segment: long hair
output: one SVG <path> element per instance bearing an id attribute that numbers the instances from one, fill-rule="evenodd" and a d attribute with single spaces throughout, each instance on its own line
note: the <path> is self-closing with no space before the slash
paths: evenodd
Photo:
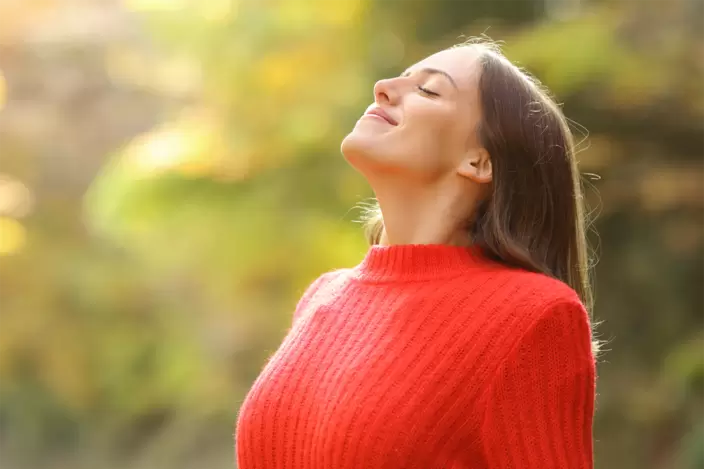
<path id="1" fill-rule="evenodd" d="M 479 141 L 490 155 L 492 167 L 491 195 L 479 205 L 476 213 L 466 227 L 469 236 L 487 255 L 504 264 L 542 273 L 561 280 L 575 290 L 588 311 L 592 313 L 593 301 L 586 231 L 588 222 L 584 204 L 582 185 L 575 156 L 575 144 L 566 119 L 559 107 L 539 81 L 509 62 L 494 43 L 475 39 L 454 47 L 475 47 L 480 49 L 479 61 L 481 68 L 478 86 L 482 111 L 482 117 L 477 129 Z M 366 233 L 369 244 L 379 244 L 384 234 L 383 219 L 378 206 L 367 213 Z M 598 344 L 594 342 L 596 352 Z"/>

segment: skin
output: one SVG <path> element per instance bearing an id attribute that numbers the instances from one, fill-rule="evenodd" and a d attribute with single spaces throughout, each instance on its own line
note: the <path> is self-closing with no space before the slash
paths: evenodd
<path id="1" fill-rule="evenodd" d="M 374 86 L 374 102 L 366 112 L 377 106 L 384 110 L 398 125 L 392 124 L 377 116 L 363 115 L 341 145 L 342 152 L 347 161 L 367 179 L 374 191 L 384 218 L 385 234 L 381 244 L 436 244 L 467 245 L 471 243 L 465 228 L 479 202 L 487 195 L 492 176 L 490 155 L 479 143 L 476 130 L 481 118 L 478 84 L 480 69 L 478 50 L 470 46 L 440 51 L 411 66 L 399 77 L 381 80 Z"/>

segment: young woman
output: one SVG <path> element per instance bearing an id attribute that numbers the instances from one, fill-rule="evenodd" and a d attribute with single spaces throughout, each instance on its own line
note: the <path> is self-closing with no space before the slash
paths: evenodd
<path id="1" fill-rule="evenodd" d="M 374 88 L 374 101 L 341 144 L 345 159 L 369 181 L 379 203 L 379 219 L 371 221 L 371 247 L 359 266 L 325 273 L 306 290 L 295 311 L 292 328 L 251 389 L 240 410 L 235 438 L 239 469 L 592 469 L 592 423 L 595 394 L 595 358 L 588 308 L 591 304 L 582 195 L 571 135 L 561 111 L 536 82 L 513 65 L 492 45 L 476 42 L 444 50 L 413 65 L 399 77 L 379 81 Z"/>

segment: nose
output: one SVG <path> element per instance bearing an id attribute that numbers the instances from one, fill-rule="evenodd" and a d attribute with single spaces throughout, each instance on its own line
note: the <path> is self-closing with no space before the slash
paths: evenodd
<path id="1" fill-rule="evenodd" d="M 398 97 L 398 92 L 394 84 L 394 79 L 383 79 L 376 82 L 374 88 L 374 96 L 376 104 L 389 104 L 394 105 Z"/>

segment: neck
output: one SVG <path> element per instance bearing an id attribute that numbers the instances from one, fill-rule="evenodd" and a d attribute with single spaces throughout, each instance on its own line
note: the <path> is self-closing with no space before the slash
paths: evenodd
<path id="1" fill-rule="evenodd" d="M 422 187 L 388 183 L 375 185 L 374 191 L 381 210 L 384 222 L 384 232 L 380 245 L 407 245 L 438 244 L 458 246 L 467 246 L 472 243 L 466 231 L 467 214 L 471 212 L 472 201 L 467 192 L 467 187 L 446 180 L 444 185 L 440 183 Z"/>

